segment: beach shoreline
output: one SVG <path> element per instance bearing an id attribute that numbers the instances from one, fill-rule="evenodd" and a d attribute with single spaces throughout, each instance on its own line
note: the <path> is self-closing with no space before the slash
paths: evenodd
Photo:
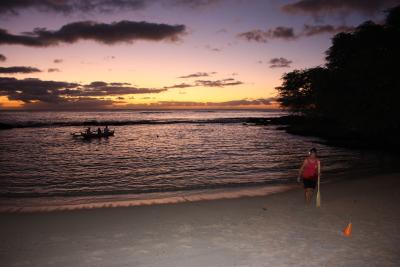
<path id="1" fill-rule="evenodd" d="M 14 199 L 12 198 L 4 198 L 0 206 L 0 213 L 25 213 L 48 212 L 83 210 L 110 208 L 133 207 L 137 206 L 164 205 L 174 204 L 187 202 L 210 201 L 224 199 L 233 199 L 245 197 L 250 197 L 265 196 L 273 194 L 280 193 L 299 187 L 293 183 L 283 184 L 273 184 L 261 186 L 238 186 L 235 188 L 226 188 L 168 192 L 122 195 L 109 195 L 93 197 L 68 198 L 68 197 L 63 198 L 51 197 Z"/>
<path id="2" fill-rule="evenodd" d="M 2 243 L 0 247 L 2 266 L 190 266 L 398 266 L 400 262 L 400 251 L 398 247 L 400 239 L 398 204 L 400 200 L 400 174 L 386 174 L 348 180 L 344 180 L 322 185 L 322 207 L 318 209 L 315 204 L 308 206 L 304 204 L 303 192 L 300 186 L 293 190 L 267 196 L 248 197 L 158 205 L 33 213 L 1 213 L 0 218 Z M 353 235 L 349 238 L 343 237 L 341 231 L 351 220 L 353 224 Z"/>
<path id="3" fill-rule="evenodd" d="M 214 201 L 226 199 L 234 199 L 246 197 L 265 197 L 274 194 L 278 194 L 299 188 L 303 183 L 296 183 L 295 179 L 285 179 L 281 181 L 270 181 L 272 183 L 256 185 L 237 185 L 234 187 L 226 187 L 179 191 L 171 191 L 135 194 L 94 195 L 92 196 L 71 196 L 61 197 L 57 196 L 21 198 L 19 197 L 6 197 L 0 198 L 0 213 L 40 213 L 64 211 L 84 210 L 143 206 L 160 205 L 167 205 L 180 203 L 204 201 Z M 355 170 L 345 172 L 324 174 L 320 184 L 338 183 L 342 180 L 357 179 L 363 179 L 377 175 L 375 171 L 367 170 Z M 381 170 L 380 175 L 392 174 L 398 170 Z"/>

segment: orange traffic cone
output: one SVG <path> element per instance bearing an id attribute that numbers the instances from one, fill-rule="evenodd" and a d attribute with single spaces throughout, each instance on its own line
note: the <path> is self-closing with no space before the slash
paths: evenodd
<path id="1" fill-rule="evenodd" d="M 343 231 L 343 235 L 346 237 L 350 237 L 352 232 L 352 223 L 350 222 Z"/>

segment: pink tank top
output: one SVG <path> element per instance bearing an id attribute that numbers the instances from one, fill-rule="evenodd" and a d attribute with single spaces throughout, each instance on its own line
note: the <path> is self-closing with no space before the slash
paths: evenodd
<path id="1" fill-rule="evenodd" d="M 304 179 L 316 179 L 318 175 L 318 160 L 310 160 L 308 159 L 303 169 L 303 173 L 302 175 Z"/>

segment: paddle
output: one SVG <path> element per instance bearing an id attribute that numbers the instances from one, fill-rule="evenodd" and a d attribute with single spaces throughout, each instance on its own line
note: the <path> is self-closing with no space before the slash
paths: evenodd
<path id="1" fill-rule="evenodd" d="M 316 203 L 316 207 L 321 207 L 321 202 L 320 187 L 320 163 L 318 160 L 318 179 L 317 190 Z"/>

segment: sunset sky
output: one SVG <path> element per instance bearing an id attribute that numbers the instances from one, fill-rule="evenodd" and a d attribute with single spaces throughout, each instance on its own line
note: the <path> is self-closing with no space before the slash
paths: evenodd
<path id="1" fill-rule="evenodd" d="M 330 40 L 335 33 L 349 30 L 366 20 L 380 21 L 384 15 L 383 11 L 399 1 L 281 0 L 120 0 L 92 0 L 88 1 L 68 0 L 27 0 L 13 1 L 0 2 L 0 108 L 50 109 L 121 108 L 267 108 L 276 107 L 274 99 L 282 74 L 290 71 L 324 64 L 324 52 L 330 45 Z"/>

